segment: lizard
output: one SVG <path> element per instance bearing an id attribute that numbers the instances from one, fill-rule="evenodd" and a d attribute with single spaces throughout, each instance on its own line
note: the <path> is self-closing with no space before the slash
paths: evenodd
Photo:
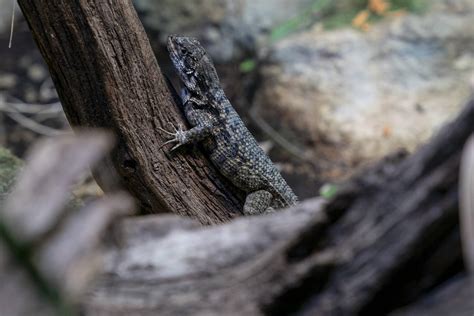
<path id="1" fill-rule="evenodd" d="M 159 128 L 171 137 L 163 145 L 174 143 L 172 151 L 183 145 L 193 143 L 201 143 L 205 153 L 221 174 L 231 181 L 233 185 L 247 193 L 243 209 L 244 215 L 256 215 L 296 204 L 298 199 L 270 159 L 258 144 L 237 113 L 226 96 L 221 85 L 214 65 L 210 57 L 197 39 L 183 36 L 168 36 L 167 47 L 171 60 L 183 86 L 181 93 L 182 105 L 186 119 L 192 127 L 187 130 L 183 130 L 182 126 L 174 127 L 174 132 Z"/>

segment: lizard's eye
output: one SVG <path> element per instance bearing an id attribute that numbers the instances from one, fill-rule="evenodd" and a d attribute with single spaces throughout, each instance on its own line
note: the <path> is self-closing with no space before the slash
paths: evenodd
<path id="1" fill-rule="evenodd" d="M 186 49 L 182 48 L 181 47 L 180 52 L 182 55 L 186 55 L 187 51 Z"/>

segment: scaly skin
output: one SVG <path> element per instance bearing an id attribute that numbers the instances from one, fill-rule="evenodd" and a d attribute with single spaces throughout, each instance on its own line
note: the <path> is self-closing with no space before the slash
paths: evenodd
<path id="1" fill-rule="evenodd" d="M 297 203 L 297 197 L 285 181 L 270 159 L 260 147 L 239 116 L 225 95 L 218 78 L 217 73 L 210 58 L 201 45 L 196 39 L 185 37 L 169 36 L 168 41 L 168 49 L 172 61 L 184 86 L 182 97 L 185 115 L 192 128 L 185 131 L 180 128 L 173 132 L 166 132 L 174 137 L 166 143 L 176 143 L 172 150 L 182 145 L 195 142 L 201 142 L 207 155 L 220 172 L 236 186 L 248 194 L 244 206 L 244 213 L 248 215 L 259 214 L 269 210 L 293 205 Z"/>

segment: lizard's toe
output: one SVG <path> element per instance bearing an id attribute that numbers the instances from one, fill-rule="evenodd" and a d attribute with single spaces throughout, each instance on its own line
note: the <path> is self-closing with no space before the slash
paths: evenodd
<path id="1" fill-rule="evenodd" d="M 166 145 L 172 143 L 178 143 L 173 147 L 172 147 L 170 151 L 172 151 L 178 148 L 182 145 L 186 143 L 186 132 L 183 128 L 181 124 L 178 124 L 178 127 L 175 127 L 170 121 L 169 123 L 174 128 L 174 132 L 171 132 L 164 129 L 160 127 L 158 127 L 159 130 L 167 134 L 168 135 L 173 136 L 173 138 L 168 140 L 162 144 L 161 143 L 160 149 L 164 147 Z"/>
<path id="2" fill-rule="evenodd" d="M 158 129 L 168 135 L 174 136 L 175 134 L 175 133 L 168 131 L 160 127 L 158 127 Z"/>

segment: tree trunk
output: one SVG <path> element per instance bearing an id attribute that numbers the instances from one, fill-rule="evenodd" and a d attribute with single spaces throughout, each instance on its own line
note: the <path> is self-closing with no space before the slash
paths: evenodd
<path id="1" fill-rule="evenodd" d="M 100 169 L 113 165 L 120 176 L 122 185 L 136 196 L 143 208 L 156 212 L 172 212 L 193 217 L 206 224 L 224 222 L 241 213 L 242 200 L 238 192 L 230 192 L 228 183 L 198 150 L 182 153 L 170 154 L 159 146 L 167 140 L 158 128 L 170 129 L 170 122 L 176 125 L 180 123 L 185 124 L 160 70 L 145 33 L 130 0 L 119 1 L 83 0 L 74 1 L 18 0 L 19 4 L 34 36 L 36 42 L 47 64 L 69 122 L 74 128 L 86 128 L 97 127 L 112 130 L 118 140 L 118 147 Z M 109 174 L 115 173 L 110 169 Z"/>

